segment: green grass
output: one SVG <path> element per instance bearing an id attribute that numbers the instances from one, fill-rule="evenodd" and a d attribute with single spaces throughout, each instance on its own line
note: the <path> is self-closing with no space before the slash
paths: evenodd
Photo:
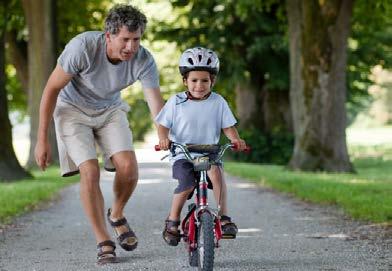
<path id="1" fill-rule="evenodd" d="M 225 168 L 231 174 L 243 177 L 269 187 L 292 194 L 301 199 L 318 203 L 335 204 L 341 207 L 354 218 L 376 222 L 392 222 L 392 146 L 386 144 L 385 146 L 363 147 L 350 147 L 350 155 L 358 174 L 338 174 L 291 172 L 280 166 L 227 162 Z M 13 217 L 34 209 L 41 203 L 53 199 L 60 189 L 79 180 L 78 176 L 67 178 L 59 177 L 59 169 L 54 167 L 44 172 L 33 170 L 34 180 L 25 180 L 9 183 L 0 183 L 0 223 L 10 222 Z"/>
<path id="2" fill-rule="evenodd" d="M 375 222 L 392 222 L 392 146 L 380 146 L 376 147 L 354 147 L 350 148 L 351 157 L 357 172 L 356 174 L 338 174 L 316 173 L 294 172 L 288 170 L 281 166 L 239 163 L 227 162 L 225 167 L 228 173 L 239 176 L 253 181 L 265 186 L 294 195 L 300 199 L 316 203 L 335 204 L 343 208 L 348 214 L 357 219 Z"/>
<path id="3" fill-rule="evenodd" d="M 8 183 L 0 183 L 0 223 L 9 223 L 12 217 L 22 214 L 35 208 L 41 203 L 53 199 L 57 194 L 60 189 L 78 180 L 78 176 L 67 178 L 60 177 L 59 168 L 51 167 L 44 172 L 38 171 L 33 171 L 32 173 L 35 178 L 31 180 L 24 180 Z"/>

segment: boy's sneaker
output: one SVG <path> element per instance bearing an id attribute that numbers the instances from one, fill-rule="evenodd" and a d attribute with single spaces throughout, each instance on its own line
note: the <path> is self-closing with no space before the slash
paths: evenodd
<path id="1" fill-rule="evenodd" d="M 225 215 L 222 215 L 220 220 L 222 232 L 222 239 L 235 239 L 238 232 L 238 229 L 235 223 L 231 221 L 231 218 Z"/>

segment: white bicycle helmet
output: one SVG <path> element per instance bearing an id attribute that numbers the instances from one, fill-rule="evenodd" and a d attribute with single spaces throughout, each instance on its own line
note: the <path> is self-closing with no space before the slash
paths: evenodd
<path id="1" fill-rule="evenodd" d="M 192 71 L 207 71 L 215 75 L 219 72 L 219 61 L 218 57 L 214 51 L 201 47 L 193 47 L 195 48 L 188 49 L 181 55 L 179 65 L 179 69 L 182 76 L 184 76 L 187 72 Z"/>

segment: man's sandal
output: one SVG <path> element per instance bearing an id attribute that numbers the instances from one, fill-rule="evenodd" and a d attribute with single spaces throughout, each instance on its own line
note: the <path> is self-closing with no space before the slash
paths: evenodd
<path id="1" fill-rule="evenodd" d="M 108 221 L 113 228 L 115 233 L 117 237 L 117 240 L 119 244 L 123 249 L 127 251 L 131 251 L 135 249 L 137 247 L 138 243 L 137 237 L 129 225 L 126 218 L 124 217 L 116 221 L 112 221 L 110 217 L 111 213 L 111 209 L 108 209 L 107 216 Z M 125 226 L 127 229 L 127 231 L 120 234 L 117 230 L 116 228 L 121 226 Z"/>
<path id="2" fill-rule="evenodd" d="M 231 218 L 227 216 L 223 215 L 222 215 L 220 220 L 222 232 L 222 239 L 235 239 L 238 232 L 238 229 L 235 223 L 231 221 Z"/>
<path id="3" fill-rule="evenodd" d="M 97 264 L 101 265 L 109 263 L 116 263 L 117 261 L 117 259 L 115 251 L 116 247 L 114 242 L 110 240 L 106 240 L 98 244 L 97 247 L 98 252 L 97 255 Z M 103 250 L 103 247 L 112 247 L 112 250 Z"/>
<path id="4" fill-rule="evenodd" d="M 179 230 L 178 229 L 179 224 L 180 226 L 180 221 L 176 221 L 167 219 L 165 221 L 165 225 L 164 229 L 162 233 L 163 238 L 166 243 L 171 246 L 177 246 L 181 239 L 181 235 Z"/>

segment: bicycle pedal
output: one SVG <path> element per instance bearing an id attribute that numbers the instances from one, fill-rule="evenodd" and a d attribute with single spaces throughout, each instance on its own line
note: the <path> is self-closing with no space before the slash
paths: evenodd
<path id="1" fill-rule="evenodd" d="M 222 235 L 221 239 L 235 239 L 236 237 L 236 235 Z"/>

